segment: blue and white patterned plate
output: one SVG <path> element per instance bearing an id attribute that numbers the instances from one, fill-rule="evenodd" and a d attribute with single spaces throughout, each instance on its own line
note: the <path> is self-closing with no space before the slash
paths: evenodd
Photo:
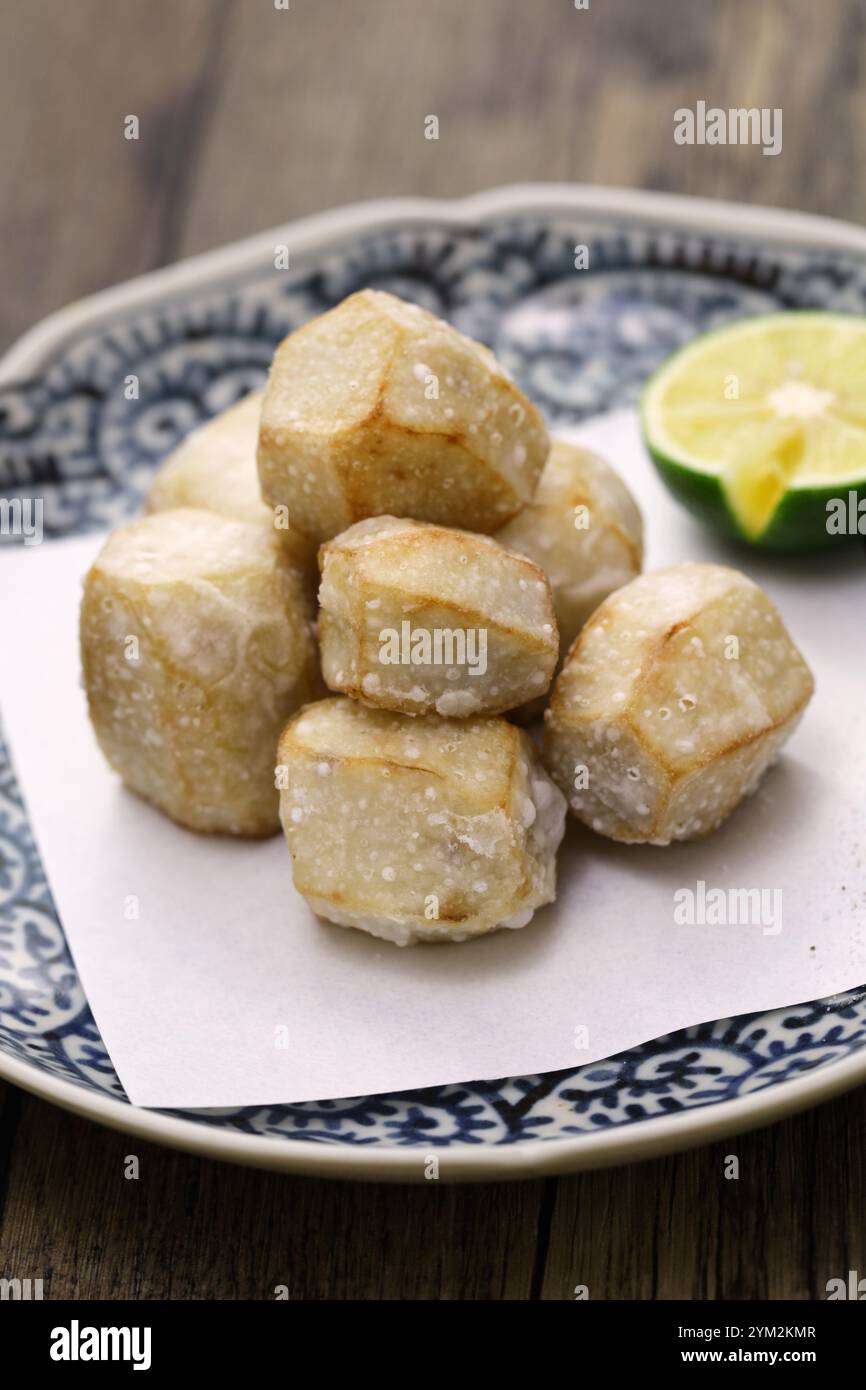
<path id="1" fill-rule="evenodd" d="M 0 496 L 43 496 L 45 533 L 52 538 L 116 524 L 136 515 L 158 460 L 189 430 L 262 382 L 274 347 L 287 332 L 363 285 L 378 285 L 420 302 L 491 345 L 556 428 L 634 401 L 641 383 L 662 358 L 691 335 L 743 314 L 785 307 L 829 307 L 866 313 L 866 233 L 816 218 L 652 195 L 553 186 L 507 189 L 458 203 L 396 202 L 366 204 L 296 223 L 73 305 L 31 331 L 0 363 Z M 465 1084 L 370 1098 L 217 1111 L 153 1112 L 128 1104 L 94 1024 L 57 918 L 6 747 L 0 738 L 0 1075 L 58 1103 L 123 1130 L 218 1157 L 312 1173 L 384 1179 L 422 1179 L 436 1157 L 441 1179 L 511 1177 L 597 1166 L 683 1147 L 769 1120 L 866 1080 L 866 985 L 843 997 L 710 1023 L 650 1041 L 610 1060 L 553 1074 Z M 275 249 L 289 247 L 290 270 L 275 270 Z M 574 268 L 580 246 L 588 247 L 589 270 Z"/>

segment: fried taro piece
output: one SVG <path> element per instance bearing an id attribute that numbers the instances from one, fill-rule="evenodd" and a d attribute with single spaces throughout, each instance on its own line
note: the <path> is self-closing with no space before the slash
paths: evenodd
<path id="1" fill-rule="evenodd" d="M 742 573 L 714 564 L 685 563 L 636 579 L 607 598 L 580 633 L 555 684 L 545 722 L 544 761 L 576 816 L 601 834 L 620 841 L 661 844 L 694 838 L 714 829 L 753 791 L 794 729 L 813 691 L 813 677 L 768 596 Z"/>
<path id="2" fill-rule="evenodd" d="M 368 516 L 392 514 L 490 533 L 518 511 L 531 496 L 549 448 L 543 418 L 484 348 L 425 310 L 384 292 L 363 290 L 290 335 L 276 350 L 264 399 L 257 462 L 263 496 L 271 506 L 288 505 L 294 526 L 321 543 Z"/>
<path id="3" fill-rule="evenodd" d="M 405 945 L 414 940 L 463 941 L 501 927 L 526 926 L 538 907 L 555 899 L 555 854 L 563 833 L 566 803 L 544 770 L 527 735 L 501 718 L 449 720 L 433 715 L 412 719 L 334 697 L 305 707 L 287 726 L 280 741 L 277 772 L 281 777 L 281 817 L 292 858 L 294 885 L 320 917 Z"/>
<path id="4" fill-rule="evenodd" d="M 86 577 L 81 612 L 81 654 L 90 715 L 102 752 L 127 785 L 181 824 L 196 830 L 259 837 L 280 829 L 273 763 L 279 734 L 288 716 L 322 690 L 308 602 L 291 561 L 278 547 L 264 543 L 259 524 L 232 521 L 203 510 L 179 509 L 158 513 L 113 532 Z"/>
<path id="5" fill-rule="evenodd" d="M 413 714 L 432 712 L 454 717 L 503 712 L 547 690 L 558 656 L 558 639 L 551 592 L 545 573 L 526 558 L 506 551 L 489 537 L 390 517 L 362 521 L 320 548 L 321 571 L 319 632 L 323 674 L 329 687 L 383 708 Z"/>

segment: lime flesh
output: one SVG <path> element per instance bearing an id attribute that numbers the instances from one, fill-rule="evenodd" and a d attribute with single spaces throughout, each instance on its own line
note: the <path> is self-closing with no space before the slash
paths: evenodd
<path id="1" fill-rule="evenodd" d="M 795 311 L 743 320 L 693 340 L 665 363 L 647 385 L 641 413 L 646 444 L 666 484 L 689 508 L 721 530 L 761 546 L 796 550 L 832 544 L 842 536 L 856 535 L 860 515 L 866 535 L 866 317 L 834 313 Z"/>

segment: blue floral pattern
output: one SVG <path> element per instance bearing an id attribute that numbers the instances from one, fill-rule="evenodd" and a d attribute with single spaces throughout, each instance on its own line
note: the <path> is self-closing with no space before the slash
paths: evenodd
<path id="1" fill-rule="evenodd" d="M 511 217 L 470 226 L 389 227 L 322 254 L 291 273 L 263 269 L 240 283 L 216 283 L 193 297 L 181 296 L 118 319 L 62 346 L 39 379 L 0 389 L 0 494 L 43 497 L 46 535 L 61 536 L 120 523 L 137 513 L 158 460 L 194 427 L 262 383 L 274 348 L 286 333 L 363 285 L 383 287 L 423 304 L 489 344 L 556 426 L 634 401 L 645 376 L 674 348 L 695 333 L 744 314 L 790 307 L 823 307 L 866 312 L 866 266 L 844 255 L 731 242 L 714 236 L 582 219 L 579 227 L 560 215 L 549 220 Z M 606 1061 L 547 1075 L 460 1084 L 374 1098 L 179 1113 L 204 1125 L 321 1144 L 408 1146 L 434 1151 L 455 1143 L 485 1145 L 561 1138 L 731 1100 L 832 1063 L 866 1047 L 866 984 L 844 996 L 768 1013 L 715 1021 L 648 1042 Z M 0 1051 L 89 1089 L 126 1101 L 85 999 L 56 914 L 5 743 L 0 734 Z M 588 269 L 575 269 L 576 246 L 588 247 Z"/>

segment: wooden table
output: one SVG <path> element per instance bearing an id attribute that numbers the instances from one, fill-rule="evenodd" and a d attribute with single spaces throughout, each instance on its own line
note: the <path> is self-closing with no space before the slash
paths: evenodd
<path id="1" fill-rule="evenodd" d="M 512 181 L 568 180 L 654 188 L 801 208 L 862 222 L 866 208 L 862 163 L 866 105 L 866 9 L 860 0 L 655 0 L 591 0 L 588 13 L 565 0 L 296 0 L 284 12 L 263 0 L 6 0 L 0 11 L 0 215 L 6 275 L 0 305 L 0 348 L 48 312 L 90 291 L 295 216 L 361 198 L 398 194 L 454 195 Z M 455 1188 L 433 1183 L 410 1189 L 300 1180 L 213 1164 L 144 1145 L 75 1119 L 10 1087 L 0 1086 L 0 1276 L 16 1269 L 45 1279 L 47 1297 L 267 1299 L 281 1283 L 297 1298 L 567 1299 L 584 1283 L 593 1298 L 822 1298 L 827 1279 L 865 1268 L 864 1089 L 789 1122 L 689 1154 L 612 1172 L 522 1184 Z M 677 147 L 672 139 L 673 111 L 702 99 L 711 105 L 783 107 L 784 151 L 770 159 L 754 149 Z M 124 1157 L 139 1154 L 141 1179 L 124 1179 Z M 440 120 L 439 142 L 423 140 L 424 117 Z M 122 138 L 127 115 L 140 119 L 140 141 Z M 739 1155 L 740 1179 L 725 1179 L 724 1158 Z"/>

